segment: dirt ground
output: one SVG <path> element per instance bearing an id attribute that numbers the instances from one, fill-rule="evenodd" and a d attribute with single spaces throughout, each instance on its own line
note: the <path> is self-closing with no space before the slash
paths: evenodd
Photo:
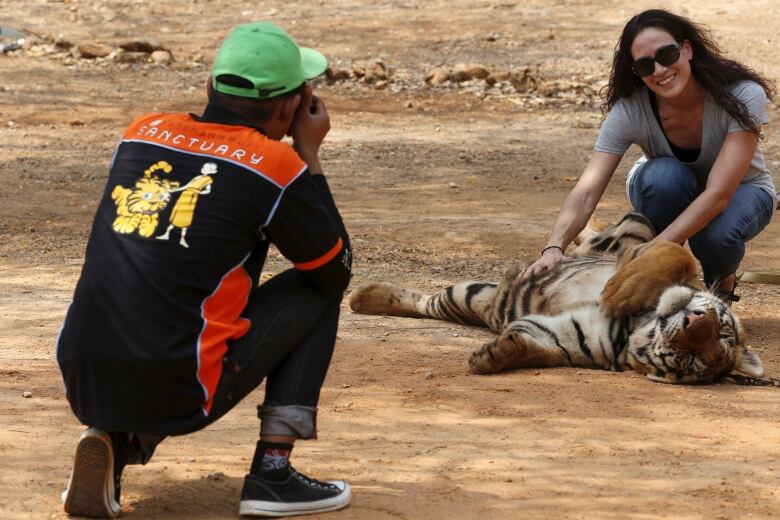
<path id="1" fill-rule="evenodd" d="M 333 78 L 316 86 L 331 111 L 333 128 L 322 151 L 325 169 L 354 242 L 354 286 L 388 280 L 434 290 L 464 279 L 495 280 L 513 262 L 532 260 L 543 244 L 556 211 L 590 155 L 600 119 L 597 90 L 607 79 L 612 50 L 625 20 L 645 7 L 686 5 L 683 13 L 710 27 L 726 52 L 774 80 L 780 80 L 780 62 L 776 58 L 780 12 L 775 0 L 691 0 L 686 3 L 596 0 L 429 0 L 334 0 L 273 2 L 140 0 L 0 0 L 0 25 L 34 34 L 21 49 L 0 54 L 0 519 L 64 518 L 58 496 L 67 482 L 79 425 L 70 411 L 54 356 L 54 342 L 80 270 L 89 228 L 118 135 L 134 116 L 151 111 L 199 111 L 204 103 L 204 85 L 217 43 L 235 23 L 268 18 L 287 28 L 301 44 L 320 48 L 333 63 Z M 486 331 L 435 321 L 353 315 L 345 303 L 335 357 L 322 394 L 318 441 L 299 443 L 294 455 L 295 466 L 319 478 L 348 478 L 355 494 L 350 508 L 326 517 L 349 519 L 552 518 L 601 519 L 735 519 L 780 518 L 780 390 L 724 384 L 687 388 L 654 384 L 637 375 L 570 369 L 513 372 L 487 377 L 468 375 L 467 354 L 490 337 Z M 257 435 L 259 391 L 215 425 L 194 435 L 166 440 L 147 467 L 129 467 L 123 481 L 123 510 L 129 519 L 232 519 Z M 735 310 L 743 319 L 753 348 L 762 358 L 770 376 L 780 377 L 780 290 L 772 285 L 742 284 Z M 743 268 L 780 269 L 780 224 L 777 217 L 759 239 L 749 244 Z M 428 85 L 424 79 L 433 68 L 480 63 L 494 78 Z M 633 149 L 611 184 L 597 214 L 608 222 L 629 208 L 622 187 Z M 151 56 L 116 52 L 117 46 L 138 40 L 155 41 L 171 54 Z M 780 141 L 770 124 L 763 145 L 772 170 L 780 170 Z M 86 43 L 108 46 L 106 58 L 85 59 Z M 266 272 L 276 273 L 288 264 L 272 254 Z M 776 106 L 770 107 L 771 120 L 780 120 Z"/>

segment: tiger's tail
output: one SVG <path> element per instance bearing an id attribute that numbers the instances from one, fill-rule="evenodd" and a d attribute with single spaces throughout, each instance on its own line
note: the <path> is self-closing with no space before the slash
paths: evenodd
<path id="1" fill-rule="evenodd" d="M 390 284 L 379 283 L 362 286 L 352 293 L 349 304 L 354 313 L 366 314 L 438 319 L 462 324 L 484 326 L 488 324 L 488 315 L 492 307 L 496 292 L 496 284 L 472 282 L 464 282 L 450 287 L 434 295 L 429 295 L 417 290 L 404 288 Z"/>
<path id="2" fill-rule="evenodd" d="M 392 316 L 414 317 L 419 318 L 428 317 L 425 311 L 427 302 L 431 297 L 423 292 L 411 289 L 406 289 L 392 284 L 382 283 L 375 283 L 359 287 L 351 294 L 349 304 L 352 311 L 359 314 L 383 315 Z"/>

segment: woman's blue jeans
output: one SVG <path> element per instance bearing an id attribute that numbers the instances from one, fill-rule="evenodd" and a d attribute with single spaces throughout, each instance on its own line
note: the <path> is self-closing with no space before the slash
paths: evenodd
<path id="1" fill-rule="evenodd" d="M 745 244 L 767 226 L 773 214 L 774 199 L 765 189 L 744 183 L 739 185 L 725 211 L 716 216 L 705 228 L 689 238 L 689 247 L 702 266 L 705 281 L 708 285 L 735 272 L 745 254 Z M 646 161 L 630 174 L 627 187 L 630 201 L 634 208 L 649 218 L 658 234 L 675 220 L 704 189 L 697 181 L 691 169 L 683 163 L 671 157 L 660 157 Z"/>

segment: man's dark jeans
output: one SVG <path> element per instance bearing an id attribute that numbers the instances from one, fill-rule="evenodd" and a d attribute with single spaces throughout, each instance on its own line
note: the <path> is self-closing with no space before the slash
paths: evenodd
<path id="1" fill-rule="evenodd" d="M 265 401 L 258 409 L 262 435 L 288 435 L 303 439 L 316 438 L 316 413 L 320 392 L 333 354 L 338 324 L 341 297 L 328 299 L 318 293 L 306 283 L 302 273 L 292 268 L 274 277 L 260 286 L 251 299 L 243 316 L 251 321 L 250 331 L 241 339 L 230 342 L 227 354 L 223 359 L 223 373 L 215 393 L 211 412 L 200 427 L 204 427 L 220 418 L 257 387 L 267 377 Z M 128 463 L 146 463 L 164 436 L 129 435 Z"/>

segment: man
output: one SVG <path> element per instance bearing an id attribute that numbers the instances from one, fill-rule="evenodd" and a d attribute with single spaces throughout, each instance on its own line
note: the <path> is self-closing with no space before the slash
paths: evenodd
<path id="1" fill-rule="evenodd" d="M 120 478 L 125 464 L 146 463 L 164 437 L 197 431 L 224 415 L 267 377 L 265 403 L 257 409 L 261 420 L 260 439 L 241 494 L 240 514 L 283 516 L 341 509 L 352 497 L 347 482 L 319 482 L 295 471 L 288 462 L 294 440 L 316 438 L 316 407 L 335 343 L 341 296 L 349 283 L 351 260 L 349 240 L 319 163 L 318 150 L 330 126 L 325 106 L 305 81 L 324 73 L 328 62 L 318 51 L 299 47 L 283 30 L 270 23 L 251 23 L 234 28 L 222 44 L 214 60 L 208 92 L 210 100 L 203 114 L 150 114 L 133 121 L 117 148 L 87 248 L 84 266 L 58 342 L 57 355 L 72 410 L 88 428 L 78 442 L 72 476 L 63 497 L 66 513 L 92 517 L 116 517 L 119 513 Z M 270 242 L 295 266 L 258 287 L 259 277 Z M 280 141 L 286 135 L 292 136 L 293 147 Z"/>

